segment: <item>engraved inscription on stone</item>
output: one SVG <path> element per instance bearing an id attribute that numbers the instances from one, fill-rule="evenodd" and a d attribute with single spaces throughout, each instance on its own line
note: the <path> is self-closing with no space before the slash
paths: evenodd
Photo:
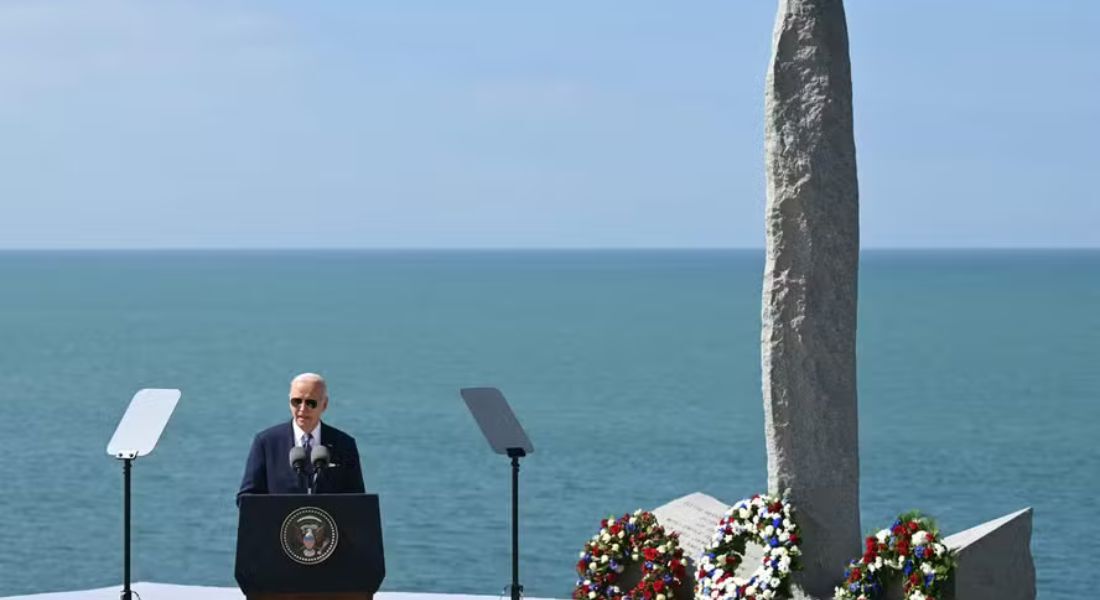
<path id="1" fill-rule="evenodd" d="M 694 563 L 712 539 L 715 528 L 730 506 L 708 495 L 697 492 L 674 500 L 652 511 L 660 524 L 668 531 L 680 533 L 680 546 L 684 551 L 684 555 Z"/>

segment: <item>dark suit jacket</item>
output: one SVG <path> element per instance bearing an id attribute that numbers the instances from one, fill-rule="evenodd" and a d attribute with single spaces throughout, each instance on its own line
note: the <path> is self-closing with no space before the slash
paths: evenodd
<path id="1" fill-rule="evenodd" d="M 252 443 L 237 499 L 238 505 L 242 494 L 269 494 L 306 493 L 305 481 L 295 473 L 289 462 L 289 452 L 296 442 L 292 423 L 288 421 L 265 430 L 257 434 Z M 333 466 L 323 470 L 317 477 L 316 493 L 365 493 L 357 446 L 354 437 L 322 422 L 320 437 L 323 445 L 328 448 Z M 308 466 L 308 473 L 312 474 L 312 466 Z"/>

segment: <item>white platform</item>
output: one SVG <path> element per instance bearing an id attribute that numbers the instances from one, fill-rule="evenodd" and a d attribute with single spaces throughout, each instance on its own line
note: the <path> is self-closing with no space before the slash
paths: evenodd
<path id="1" fill-rule="evenodd" d="M 135 600 L 140 596 L 140 600 L 244 600 L 244 595 L 236 588 L 228 588 L 139 582 L 132 584 L 131 588 L 135 593 Z M 89 590 L 47 593 L 7 597 L 0 600 L 119 600 L 122 584 L 112 587 Z M 375 600 L 499 600 L 503 596 L 488 596 L 453 594 L 402 592 L 379 592 L 374 595 Z M 540 598 L 525 598 L 525 600 L 549 600 Z"/>

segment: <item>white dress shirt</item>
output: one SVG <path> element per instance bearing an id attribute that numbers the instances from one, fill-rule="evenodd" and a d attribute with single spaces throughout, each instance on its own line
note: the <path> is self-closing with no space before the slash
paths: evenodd
<path id="1" fill-rule="evenodd" d="M 310 433 L 312 435 L 311 446 L 315 448 L 321 445 L 321 425 L 319 421 L 318 423 Z M 303 436 L 307 433 L 297 425 L 296 421 L 292 421 L 293 428 L 295 435 L 295 446 L 302 447 L 303 445 Z"/>

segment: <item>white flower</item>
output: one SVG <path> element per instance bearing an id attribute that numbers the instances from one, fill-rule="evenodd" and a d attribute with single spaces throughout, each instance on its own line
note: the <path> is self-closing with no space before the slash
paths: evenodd
<path id="1" fill-rule="evenodd" d="M 770 586 L 773 588 L 778 588 L 781 583 L 780 579 L 772 577 L 769 581 Z"/>
<path id="2" fill-rule="evenodd" d="M 586 553 L 585 551 L 581 551 L 579 554 L 579 558 L 583 559 L 584 558 Z"/>
<path id="3" fill-rule="evenodd" d="M 656 600 L 666 600 L 666 596 L 663 594 L 658 594 L 656 598 Z"/>
<path id="4" fill-rule="evenodd" d="M 606 555 L 602 555 L 600 559 L 600 563 L 605 564 L 607 563 L 609 559 L 608 555 L 604 554 Z"/>
<path id="5" fill-rule="evenodd" d="M 617 544 L 613 544 L 611 548 L 613 552 L 619 552 L 620 550 L 620 545 L 616 543 Z"/>
<path id="6" fill-rule="evenodd" d="M 601 541 L 604 542 L 608 542 L 610 539 L 610 535 L 606 533 L 605 533 L 601 535 Z"/>
<path id="7" fill-rule="evenodd" d="M 638 561 L 639 559 L 639 555 L 636 553 L 635 553 L 631 555 L 632 562 L 633 561 Z"/>
<path id="8" fill-rule="evenodd" d="M 928 538 L 928 532 L 924 530 L 920 530 L 913 534 L 911 538 L 911 544 L 915 546 L 923 545 L 927 542 Z"/>
<path id="9" fill-rule="evenodd" d="M 630 519 L 629 517 L 628 523 L 633 525 L 634 524 L 636 523 L 636 519 L 635 517 L 631 517 Z"/>
<path id="10" fill-rule="evenodd" d="M 944 554 L 947 548 L 942 544 L 938 543 L 934 543 L 932 546 L 934 553 L 938 556 Z"/>
<path id="11" fill-rule="evenodd" d="M 589 563 L 589 570 L 594 571 L 596 571 L 598 567 L 598 563 L 594 561 Z"/>
<path id="12" fill-rule="evenodd" d="M 876 535 L 876 539 L 881 543 L 885 543 L 889 537 L 891 533 L 889 529 L 881 529 Z"/>
<path id="13" fill-rule="evenodd" d="M 596 592 L 594 591 L 590 591 L 588 595 L 588 598 L 591 600 L 596 598 Z"/>
<path id="14" fill-rule="evenodd" d="M 618 538 L 621 539 L 625 537 L 625 531 L 622 530 L 621 529 L 617 535 Z"/>
<path id="15" fill-rule="evenodd" d="M 934 569 L 930 563 L 926 562 L 922 562 L 920 568 L 923 573 L 928 574 L 934 573 Z"/>
<path id="16" fill-rule="evenodd" d="M 775 530 L 773 526 L 769 525 L 764 528 L 763 532 L 766 538 L 767 537 L 771 537 Z"/>
<path id="17" fill-rule="evenodd" d="M 745 519 L 749 517 L 750 513 L 751 512 L 747 509 L 743 508 L 738 511 L 738 517 L 741 519 Z"/>

